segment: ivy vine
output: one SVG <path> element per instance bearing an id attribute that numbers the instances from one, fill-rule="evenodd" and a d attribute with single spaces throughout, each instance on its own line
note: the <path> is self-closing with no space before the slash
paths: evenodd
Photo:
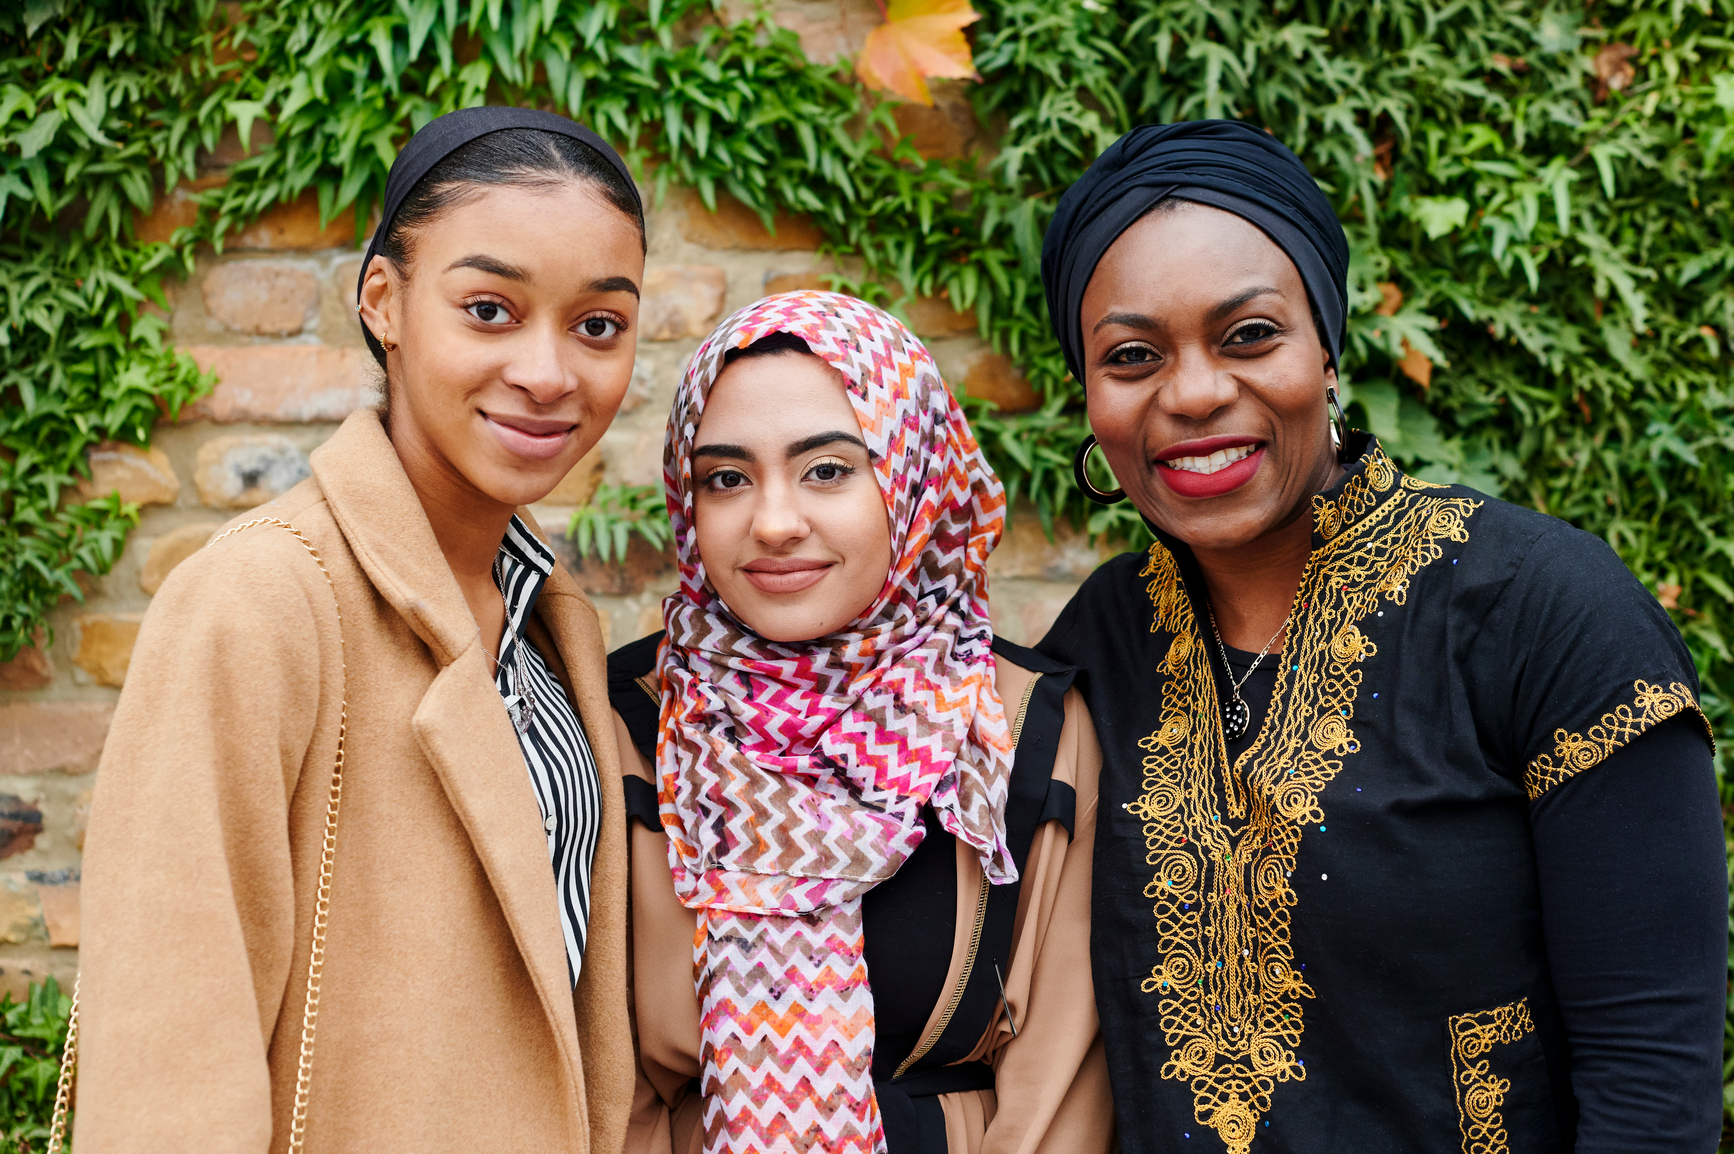
<path id="1" fill-rule="evenodd" d="M 1354 254 L 1345 374 L 1355 416 L 1422 477 L 1469 482 L 1601 533 L 1674 613 L 1703 673 L 1705 702 L 1727 749 L 1734 603 L 1729 346 L 1734 312 L 1734 0 L 1115 0 L 976 0 L 974 112 L 998 143 L 969 158 L 924 159 L 897 131 L 890 105 L 863 92 L 847 66 L 808 62 L 794 37 L 761 14 L 731 25 L 705 0 L 244 0 L 29 0 L 0 14 L 0 260 L 6 291 L 0 334 L 0 660 L 27 644 L 56 603 L 114 564 L 137 512 L 115 500 L 69 501 L 90 444 L 110 438 L 140 443 L 210 383 L 164 339 L 163 283 L 267 209 L 313 189 L 327 218 L 349 207 L 365 222 L 400 141 L 441 112 L 482 102 L 533 104 L 566 112 L 619 141 L 656 187 L 691 186 L 710 204 L 725 191 L 762 214 L 802 212 L 822 228 L 830 252 L 864 271 L 837 286 L 901 308 L 889 290 L 946 296 L 1025 371 L 1045 401 L 1034 413 L 1003 414 L 971 401 L 977 432 L 1013 494 L 1031 501 L 1047 525 L 1062 517 L 1126 537 L 1142 531 L 1125 509 L 1091 511 L 1072 487 L 1070 453 L 1085 429 L 1080 395 L 1050 338 L 1038 278 L 1040 238 L 1058 195 L 1116 135 L 1135 123 L 1228 115 L 1268 127 L 1307 160 L 1347 224 Z M 197 158 L 233 126 L 244 141 L 259 122 L 274 135 L 199 197 L 199 220 L 166 243 L 135 243 L 132 217 L 194 172 Z M 644 494 L 619 489 L 586 514 L 586 539 L 622 545 L 625 522 L 646 524 Z"/>

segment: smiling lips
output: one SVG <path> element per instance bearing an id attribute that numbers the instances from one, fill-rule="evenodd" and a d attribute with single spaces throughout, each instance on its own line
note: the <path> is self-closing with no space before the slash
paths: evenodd
<path id="1" fill-rule="evenodd" d="M 1247 483 L 1256 474 L 1265 454 L 1265 445 L 1254 438 L 1228 435 L 1187 442 L 1173 446 L 1157 454 L 1157 474 L 1178 496 L 1201 499 L 1224 495 Z"/>
<path id="2" fill-rule="evenodd" d="M 743 566 L 742 571 L 750 583 L 763 594 L 786 594 L 800 592 L 818 583 L 832 567 L 832 562 L 799 558 L 760 558 Z"/>
<path id="3" fill-rule="evenodd" d="M 491 432 L 507 451 L 519 456 L 535 460 L 546 460 L 554 457 L 564 450 L 577 425 L 569 421 L 545 419 L 514 415 L 500 416 L 483 412 L 483 416 Z"/>

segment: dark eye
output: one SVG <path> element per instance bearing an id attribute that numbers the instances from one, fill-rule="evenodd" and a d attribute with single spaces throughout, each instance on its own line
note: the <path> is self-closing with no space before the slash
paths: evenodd
<path id="1" fill-rule="evenodd" d="M 1122 346 L 1112 351 L 1107 358 L 1109 364 L 1126 365 L 1146 365 L 1154 363 L 1157 358 L 1155 350 L 1146 345 L 1137 344 Z"/>
<path id="2" fill-rule="evenodd" d="M 1244 345 L 1259 342 L 1278 334 L 1279 328 L 1267 321 L 1254 321 L 1235 330 L 1230 334 L 1227 343 Z"/>
<path id="3" fill-rule="evenodd" d="M 725 491 L 735 489 L 745 484 L 747 480 L 743 474 L 734 470 L 724 470 L 711 474 L 706 479 L 706 484 L 714 490 Z"/>
<path id="4" fill-rule="evenodd" d="M 592 316 L 580 322 L 579 329 L 585 335 L 593 339 L 602 340 L 610 339 L 618 333 L 620 326 L 612 319 L 601 316 Z"/>
<path id="5" fill-rule="evenodd" d="M 512 319 L 505 307 L 497 302 L 491 301 L 479 301 L 466 306 L 466 311 L 477 320 L 491 326 L 509 324 Z"/>
<path id="6" fill-rule="evenodd" d="M 830 481 L 838 479 L 846 474 L 840 465 L 833 463 L 823 463 L 814 467 L 811 475 L 818 481 Z"/>

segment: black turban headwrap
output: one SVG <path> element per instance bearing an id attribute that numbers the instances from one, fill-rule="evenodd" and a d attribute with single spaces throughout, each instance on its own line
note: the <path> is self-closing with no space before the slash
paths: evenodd
<path id="1" fill-rule="evenodd" d="M 485 135 L 506 129 L 533 129 L 569 137 L 591 148 L 616 169 L 637 198 L 637 187 L 624 161 L 606 141 L 593 131 L 559 115 L 540 110 L 500 106 L 485 106 L 453 111 L 428 123 L 412 137 L 393 163 L 388 176 L 380 220 L 362 262 L 357 289 L 358 300 L 373 257 L 381 253 L 382 244 L 404 199 L 434 166 L 461 147 Z M 382 368 L 386 365 L 386 353 L 363 320 L 361 325 L 365 341 Z"/>
<path id="2" fill-rule="evenodd" d="M 1137 127 L 1110 146 L 1064 194 L 1043 239 L 1042 276 L 1051 321 L 1073 378 L 1084 382 L 1081 301 L 1098 263 L 1115 239 L 1162 200 L 1173 197 L 1230 211 L 1257 226 L 1291 258 L 1299 273 L 1321 325 L 1320 338 L 1336 367 L 1345 333 L 1348 246 L 1339 220 L 1307 168 L 1292 152 L 1266 132 L 1239 121 L 1205 120 Z"/>

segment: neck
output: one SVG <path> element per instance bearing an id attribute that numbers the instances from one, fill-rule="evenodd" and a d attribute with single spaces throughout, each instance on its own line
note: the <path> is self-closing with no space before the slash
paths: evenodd
<path id="1" fill-rule="evenodd" d="M 434 536 L 477 622 L 481 637 L 489 652 L 496 654 L 504 622 L 503 605 L 492 575 L 495 559 L 515 509 L 482 493 L 441 456 L 408 421 L 394 420 L 391 427 L 391 441 L 429 520 Z"/>
<path id="2" fill-rule="evenodd" d="M 1230 549 L 1192 548 L 1202 572 L 1215 621 L 1225 645 L 1252 652 L 1260 651 L 1284 625 L 1292 606 L 1311 548 L 1311 518 L 1304 513 L 1248 544 Z M 1282 649 L 1282 637 L 1270 645 L 1273 652 Z"/>

